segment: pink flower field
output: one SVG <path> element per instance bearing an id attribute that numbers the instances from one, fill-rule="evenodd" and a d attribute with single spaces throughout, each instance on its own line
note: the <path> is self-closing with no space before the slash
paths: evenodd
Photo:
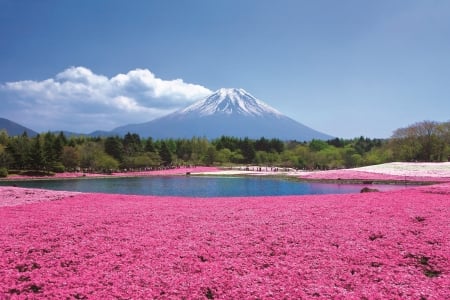
<path id="1" fill-rule="evenodd" d="M 442 177 L 420 176 L 405 175 L 405 176 L 398 175 L 384 174 L 380 174 L 369 172 L 346 169 L 342 170 L 320 171 L 305 173 L 300 176 L 301 179 L 331 180 L 358 180 L 381 181 L 391 181 L 424 182 L 450 182 L 450 177 Z"/>
<path id="2" fill-rule="evenodd" d="M 198 198 L 135 196 L 71 193 L 64 198 L 47 196 L 50 201 L 21 205 L 0 207 L 0 299 L 176 299 L 183 298 L 206 299 L 307 299 L 311 298 L 358 299 L 447 299 L 450 292 L 450 241 L 450 183 L 391 192 L 339 195 L 230 198 Z M 37 190 L 3 187 L 0 191 L 0 202 L 12 197 L 14 191 L 18 200 L 29 192 L 41 193 Z"/>
<path id="3" fill-rule="evenodd" d="M 306 172 L 301 173 L 300 178 L 308 180 L 358 180 L 381 181 L 396 181 L 419 182 L 450 182 L 450 162 L 438 163 L 406 163 L 396 162 L 394 163 L 389 163 L 352 169 Z"/>

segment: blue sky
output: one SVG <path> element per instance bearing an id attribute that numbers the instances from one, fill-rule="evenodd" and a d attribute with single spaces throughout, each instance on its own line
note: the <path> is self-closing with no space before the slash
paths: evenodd
<path id="1" fill-rule="evenodd" d="M 97 129 L 108 130 L 124 124 L 145 122 L 187 105 L 222 87 L 243 88 L 256 97 L 305 125 L 334 136 L 349 138 L 361 136 L 386 138 L 395 130 L 423 120 L 450 121 L 450 1 L 383 0 L 377 1 L 351 0 L 347 1 L 321 0 L 310 1 L 220 0 L 161 1 L 71 0 L 0 0 L 0 115 L 39 131 L 58 130 L 89 132 Z"/>

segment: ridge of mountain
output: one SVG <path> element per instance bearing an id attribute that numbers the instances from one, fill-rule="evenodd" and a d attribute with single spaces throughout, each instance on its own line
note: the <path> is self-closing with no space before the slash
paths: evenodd
<path id="1" fill-rule="evenodd" d="M 9 136 L 13 136 L 22 135 L 25 131 L 28 136 L 33 137 L 39 134 L 35 131 L 17 123 L 5 118 L 0 118 L 0 131 L 5 130 Z"/>

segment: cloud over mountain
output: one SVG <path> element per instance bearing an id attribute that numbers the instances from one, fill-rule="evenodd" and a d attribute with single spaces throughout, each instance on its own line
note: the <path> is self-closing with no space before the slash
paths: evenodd
<path id="1" fill-rule="evenodd" d="M 41 131 L 60 129 L 81 132 L 89 132 L 95 129 L 102 129 L 107 130 L 126 123 L 147 121 L 159 117 L 200 99 L 212 93 L 210 90 L 200 85 L 186 83 L 182 79 L 166 80 L 156 77 L 149 69 L 138 69 L 132 70 L 125 74 L 118 74 L 110 78 L 103 75 L 96 74 L 86 67 L 71 67 L 51 78 L 40 81 L 27 80 L 0 84 L 0 97 L 2 104 L 1 116 L 20 121 L 26 125 Z"/>

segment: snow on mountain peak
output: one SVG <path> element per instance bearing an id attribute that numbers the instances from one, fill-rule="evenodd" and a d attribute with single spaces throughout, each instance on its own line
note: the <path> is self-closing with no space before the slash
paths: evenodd
<path id="1" fill-rule="evenodd" d="M 263 102 L 254 97 L 243 89 L 229 88 L 222 88 L 220 89 L 204 99 L 197 102 L 178 112 L 178 114 L 186 114 L 190 113 L 199 114 L 200 116 L 204 116 L 216 114 L 239 114 L 249 116 L 262 116 L 268 114 L 278 116 L 282 115 L 280 112 Z"/>

